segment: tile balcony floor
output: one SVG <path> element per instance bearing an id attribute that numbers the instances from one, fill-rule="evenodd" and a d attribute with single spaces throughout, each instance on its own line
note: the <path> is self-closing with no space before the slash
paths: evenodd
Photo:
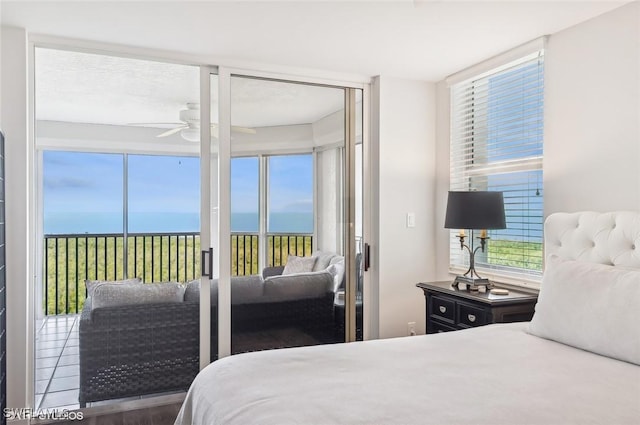
<path id="1" fill-rule="evenodd" d="M 66 409 L 70 410 L 79 408 L 78 396 L 79 392 L 79 314 L 70 314 L 68 315 L 48 316 L 36 322 L 35 396 L 35 409 Z M 87 407 L 91 407 L 146 398 L 146 396 L 87 403 Z M 160 394 L 148 395 L 155 396 Z"/>
<path id="2" fill-rule="evenodd" d="M 61 408 L 72 409 L 79 408 L 78 398 L 79 390 L 79 342 L 78 323 L 79 315 L 62 315 L 58 316 L 49 316 L 37 321 L 36 326 L 35 392 L 36 394 L 35 407 L 39 409 Z"/>

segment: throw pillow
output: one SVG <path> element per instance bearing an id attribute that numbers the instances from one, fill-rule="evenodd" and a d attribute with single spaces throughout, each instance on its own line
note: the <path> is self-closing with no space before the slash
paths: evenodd
<path id="1" fill-rule="evenodd" d="M 316 271 L 325 270 L 330 264 L 330 262 L 337 254 L 330 252 L 317 251 L 312 254 L 312 257 L 317 258 L 312 271 Z"/>
<path id="2" fill-rule="evenodd" d="M 297 273 L 306 273 L 312 271 L 316 261 L 316 257 L 301 257 L 289 255 L 284 269 L 282 274 L 287 275 Z"/>
<path id="3" fill-rule="evenodd" d="M 529 333 L 609 357 L 640 365 L 640 333 L 637 328 L 637 313 L 640 309 L 640 270 L 623 268 L 574 260 L 566 260 L 552 254 L 547 261 L 540 292 L 534 316 L 529 326 Z"/>
<path id="4" fill-rule="evenodd" d="M 142 283 L 140 278 L 132 278 L 130 279 L 113 281 L 99 280 L 85 280 L 85 285 L 87 289 L 87 297 L 91 297 L 93 294 L 97 286 L 107 283 L 110 284 L 140 284 Z"/>

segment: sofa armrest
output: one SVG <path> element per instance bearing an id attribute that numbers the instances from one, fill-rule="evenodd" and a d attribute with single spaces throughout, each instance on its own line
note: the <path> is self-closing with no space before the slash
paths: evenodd
<path id="1" fill-rule="evenodd" d="M 284 271 L 284 266 L 277 266 L 273 267 L 265 267 L 262 275 L 265 280 L 269 277 L 282 275 L 283 269 Z"/>
<path id="2" fill-rule="evenodd" d="M 92 299 L 91 297 L 87 297 L 85 301 L 83 308 L 81 312 L 78 324 L 79 328 L 85 328 L 91 324 Z"/>

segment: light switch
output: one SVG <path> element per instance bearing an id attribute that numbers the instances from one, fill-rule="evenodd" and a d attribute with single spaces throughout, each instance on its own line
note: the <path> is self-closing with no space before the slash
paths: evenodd
<path id="1" fill-rule="evenodd" d="M 411 212 L 407 213 L 407 227 L 410 228 L 414 228 L 415 226 L 415 213 Z"/>

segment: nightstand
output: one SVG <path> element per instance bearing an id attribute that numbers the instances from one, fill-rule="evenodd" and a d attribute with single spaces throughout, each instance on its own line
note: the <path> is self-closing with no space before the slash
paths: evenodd
<path id="1" fill-rule="evenodd" d="M 537 300 L 537 293 L 533 293 L 510 289 L 508 295 L 495 295 L 488 292 L 471 292 L 453 287 L 450 281 L 419 283 L 416 286 L 424 291 L 426 302 L 426 325 L 428 334 L 458 330 L 495 323 L 503 323 L 527 321 L 531 320 Z"/>

